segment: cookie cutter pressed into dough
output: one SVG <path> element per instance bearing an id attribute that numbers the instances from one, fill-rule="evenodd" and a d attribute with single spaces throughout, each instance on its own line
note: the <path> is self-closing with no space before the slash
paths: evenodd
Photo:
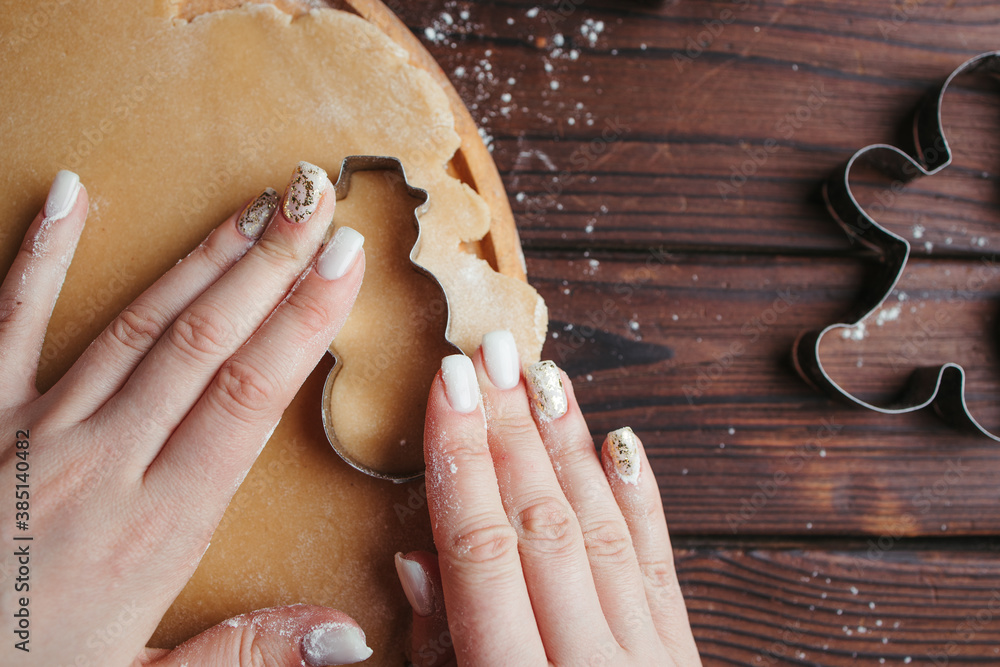
<path id="1" fill-rule="evenodd" d="M 446 311 L 444 339 L 453 348 L 455 354 L 463 354 L 462 350 L 448 337 L 451 311 L 446 292 L 433 274 L 416 262 L 415 258 L 421 243 L 421 227 L 419 217 L 427 205 L 429 198 L 427 191 L 412 186 L 407 179 L 403 165 L 397 158 L 376 156 L 349 156 L 343 160 L 339 177 L 334 187 L 338 202 L 348 196 L 353 173 L 365 171 L 391 171 L 400 176 L 408 195 L 422 203 L 414 210 L 413 222 L 417 232 L 417 237 L 409 254 L 409 262 L 414 271 L 433 283 L 439 292 Z M 333 387 L 344 363 L 335 350 L 335 346 L 331 344 L 330 353 L 336 361 L 325 382 L 322 399 L 322 416 L 325 433 L 334 451 L 349 465 L 359 471 L 373 477 L 392 481 L 396 483 L 403 483 L 422 478 L 424 470 L 410 472 L 400 475 L 387 473 L 367 466 L 353 459 L 343 446 L 334 429 L 331 407 Z"/>
<path id="2" fill-rule="evenodd" d="M 882 306 L 902 276 L 910 254 L 910 243 L 904 238 L 889 231 L 868 214 L 854 196 L 849 179 L 854 164 L 863 159 L 902 184 L 920 177 L 936 175 L 952 163 L 952 153 L 945 134 L 941 117 L 943 100 L 949 86 L 958 75 L 979 72 L 1000 79 L 1000 50 L 981 54 L 965 62 L 950 74 L 941 86 L 933 90 L 917 110 L 913 122 L 913 154 L 891 145 L 883 144 L 870 145 L 857 151 L 823 186 L 823 194 L 828 210 L 852 241 L 857 241 L 876 252 L 881 260 L 881 268 L 872 286 L 847 316 L 848 323 L 833 324 L 820 331 L 808 331 L 801 334 L 793 346 L 793 361 L 798 372 L 807 382 L 835 397 L 882 414 L 904 414 L 932 407 L 938 415 L 958 428 L 980 434 L 999 442 L 1000 437 L 983 427 L 972 415 L 965 397 L 965 371 L 959 364 L 947 363 L 938 368 L 924 367 L 915 369 L 903 391 L 891 405 L 885 407 L 873 405 L 852 394 L 836 382 L 827 372 L 820 357 L 820 345 L 825 335 L 837 329 L 850 329 L 858 326 Z"/>

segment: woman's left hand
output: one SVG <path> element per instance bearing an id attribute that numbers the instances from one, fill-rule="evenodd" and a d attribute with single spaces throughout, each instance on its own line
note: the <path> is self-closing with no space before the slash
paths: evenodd
<path id="1" fill-rule="evenodd" d="M 293 397 L 341 327 L 353 304 L 365 272 L 360 234 L 343 230 L 317 255 L 333 217 L 336 196 L 325 171 L 303 162 L 296 170 L 283 200 L 273 189 L 263 193 L 240 215 L 234 214 L 113 321 L 51 390 L 40 396 L 34 379 L 48 322 L 86 219 L 87 194 L 73 173 L 59 173 L 43 210 L 34 220 L 0 292 L 0 478 L 11 493 L 5 498 L 0 533 L 4 553 L 21 552 L 6 562 L 0 607 L 7 628 L 0 656 L 3 665 L 301 665 L 350 664 L 372 655 L 357 624 L 338 610 L 304 606 L 261 611 L 219 625 L 170 653 L 143 648 L 162 616 L 194 572 L 227 505 Z"/>

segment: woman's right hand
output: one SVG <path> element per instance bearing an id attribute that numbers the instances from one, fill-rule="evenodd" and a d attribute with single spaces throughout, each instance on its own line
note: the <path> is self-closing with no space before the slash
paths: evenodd
<path id="1" fill-rule="evenodd" d="M 535 364 L 522 373 L 513 336 L 507 332 L 489 333 L 472 359 L 462 356 L 446 358 L 431 390 L 425 432 L 428 502 L 438 555 L 420 552 L 397 556 L 397 570 L 415 614 L 411 662 L 417 667 L 448 665 L 671 665 L 686 667 L 701 665 L 675 571 L 659 490 L 639 439 L 628 428 L 610 433 L 598 454 L 567 376 L 551 362 Z"/>

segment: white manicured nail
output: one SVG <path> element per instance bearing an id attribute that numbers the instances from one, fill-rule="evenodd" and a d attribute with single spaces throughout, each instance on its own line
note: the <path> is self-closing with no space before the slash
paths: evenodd
<path id="1" fill-rule="evenodd" d="M 464 355 L 452 355 L 443 358 L 441 366 L 446 395 L 449 403 L 455 411 L 466 414 L 471 413 L 479 404 L 479 390 L 477 376 L 471 359 Z"/>
<path id="2" fill-rule="evenodd" d="M 319 258 L 316 265 L 317 271 L 322 277 L 328 280 L 335 280 L 343 277 L 354 264 L 363 246 L 365 240 L 363 235 L 349 227 L 339 227 Z"/>
<path id="3" fill-rule="evenodd" d="M 640 472 L 640 460 L 638 445 L 638 439 L 630 427 L 624 427 L 608 434 L 608 451 L 616 472 L 622 481 L 629 484 L 637 484 Z"/>
<path id="4" fill-rule="evenodd" d="M 292 223 L 303 223 L 311 217 L 317 208 L 322 195 L 324 186 L 328 181 L 327 173 L 321 168 L 308 162 L 300 162 L 297 166 L 287 187 L 284 198 L 283 211 L 286 218 Z"/>
<path id="5" fill-rule="evenodd" d="M 358 627 L 345 623 L 326 623 L 313 628 L 303 639 L 303 653 L 308 663 L 314 667 L 322 667 L 332 665 L 346 665 L 353 664 L 366 660 L 373 654 L 373 650 L 367 646 L 364 633 Z"/>
<path id="6" fill-rule="evenodd" d="M 51 186 L 44 209 L 44 215 L 47 220 L 54 221 L 65 218 L 72 210 L 76 203 L 81 189 L 79 176 L 74 172 L 63 170 L 58 172 Z"/>
<path id="7" fill-rule="evenodd" d="M 417 615 L 423 617 L 431 616 L 434 610 L 433 593 L 433 588 L 430 580 L 422 565 L 418 562 L 404 558 L 401 553 L 397 553 L 395 557 L 396 570 L 404 592 L 412 608 Z"/>
<path id="8" fill-rule="evenodd" d="M 502 390 L 508 390 L 517 386 L 520 379 L 520 363 L 516 343 L 512 333 L 506 330 L 499 330 L 488 333 L 483 336 L 482 343 L 483 355 L 486 369 L 490 379 L 496 387 Z"/>
<path id="9" fill-rule="evenodd" d="M 562 417 L 567 412 L 568 402 L 559 369 L 553 361 L 541 361 L 525 369 L 525 375 L 529 396 L 536 412 L 543 421 L 551 421 Z"/>

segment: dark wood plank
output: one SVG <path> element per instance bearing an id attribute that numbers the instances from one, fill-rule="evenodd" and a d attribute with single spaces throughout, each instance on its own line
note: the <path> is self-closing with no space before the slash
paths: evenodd
<path id="1" fill-rule="evenodd" d="M 589 256 L 529 253 L 529 274 L 549 305 L 553 328 L 544 353 L 569 371 L 595 436 L 628 423 L 640 434 L 650 452 L 672 527 L 679 534 L 853 534 L 946 535 L 995 533 L 1000 527 L 999 447 L 983 437 L 961 435 L 930 413 L 888 417 L 838 403 L 806 386 L 790 366 L 790 349 L 799 332 L 835 322 L 849 309 L 871 269 L 858 259 L 720 255 L 594 254 Z M 861 340 L 834 338 L 823 352 L 835 376 L 870 399 L 886 399 L 915 366 L 957 361 L 970 370 L 969 398 L 981 421 L 1000 429 L 995 332 L 1000 270 L 973 261 L 915 260 L 888 305 L 881 324 L 869 323 Z"/>
<path id="2" fill-rule="evenodd" d="M 742 549 L 686 548 L 677 549 L 678 576 L 688 605 L 690 618 L 705 665 L 915 665 L 996 664 L 1000 661 L 1000 592 L 995 585 L 1000 572 L 995 545 L 966 551 L 917 549 L 891 540 L 847 549 L 805 548 L 801 549 L 749 548 Z"/>
<path id="3" fill-rule="evenodd" d="M 818 195 L 820 182 L 856 149 L 875 141 L 899 143 L 912 110 L 924 94 L 967 57 L 995 48 L 1000 8 L 972 0 L 881 1 L 507 2 L 428 0 L 395 7 L 448 72 L 491 143 L 519 222 L 531 280 L 547 299 L 554 324 L 545 352 L 570 371 L 595 437 L 628 422 L 646 442 L 675 539 L 679 575 L 706 665 L 990 664 L 1000 662 L 996 542 L 960 536 L 997 534 L 1000 451 L 991 441 L 959 434 L 930 414 L 889 417 L 841 405 L 813 391 L 793 373 L 788 354 L 796 335 L 840 319 L 871 279 L 875 266 L 830 221 Z M 957 160 L 947 172 L 894 193 L 886 177 L 862 169 L 854 181 L 860 200 L 885 209 L 878 219 L 914 243 L 915 260 L 881 316 L 861 336 L 829 339 L 823 357 L 836 378 L 871 401 L 889 401 L 913 367 L 958 360 L 970 370 L 969 396 L 977 417 L 1000 429 L 995 308 L 1000 290 L 991 254 L 1000 242 L 997 193 L 1000 121 L 993 89 L 969 79 L 948 96 L 944 118 Z"/>
<path id="4" fill-rule="evenodd" d="M 616 247 L 663 243 L 675 248 L 760 249 L 800 252 L 845 251 L 848 243 L 827 218 L 816 196 L 818 184 L 853 151 L 869 143 L 895 141 L 920 97 L 967 57 L 995 48 L 1000 9 L 988 3 L 936 0 L 907 4 L 853 1 L 767 2 L 719 0 L 687 3 L 589 2 L 563 17 L 558 7 L 577 7 L 578 3 L 420 2 L 397 8 L 445 68 L 495 147 L 494 155 L 507 183 L 525 244 L 530 247 Z M 947 101 L 945 119 L 959 155 L 952 173 L 914 185 L 914 194 L 894 200 L 887 218 L 918 243 L 916 253 L 976 254 L 1000 243 L 996 212 L 1000 126 L 995 97 L 980 84 L 956 91 Z M 600 33 L 587 28 L 603 21 Z"/>

